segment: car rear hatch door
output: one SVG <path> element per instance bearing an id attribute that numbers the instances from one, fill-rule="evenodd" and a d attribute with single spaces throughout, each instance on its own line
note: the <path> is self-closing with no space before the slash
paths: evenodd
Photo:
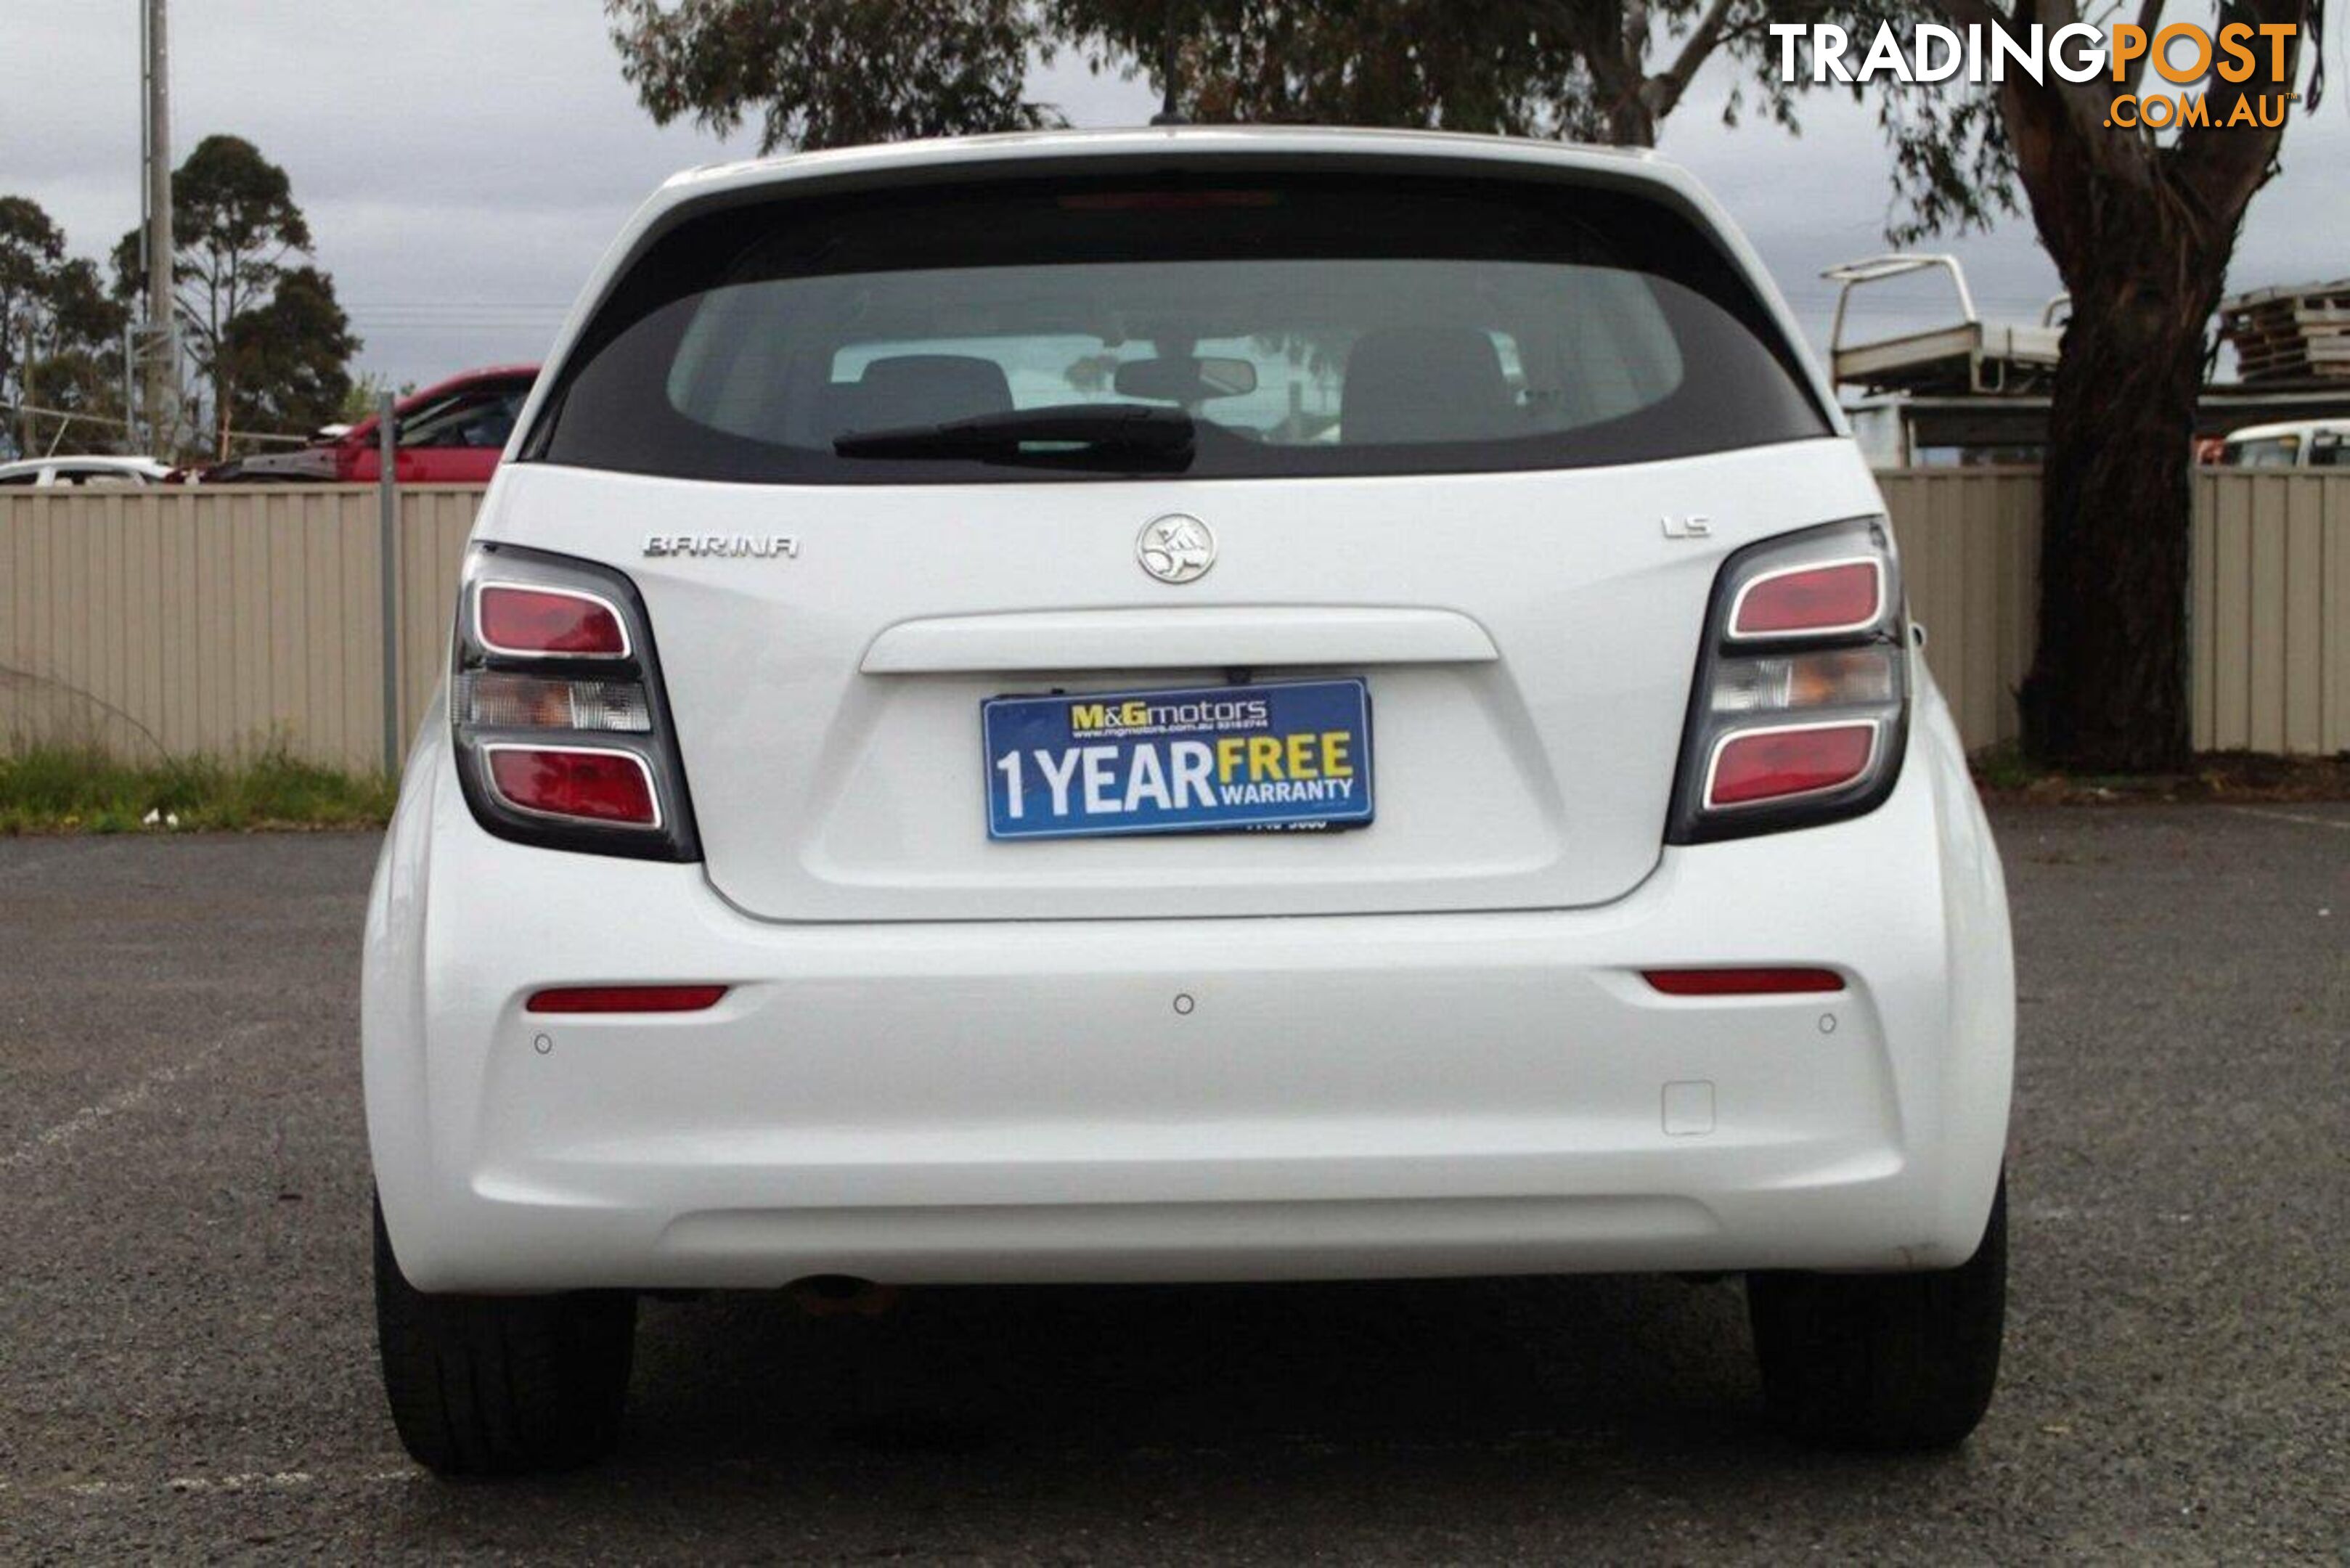
<path id="1" fill-rule="evenodd" d="M 504 480 L 495 533 L 622 564 L 642 590 L 658 641 L 712 884 L 748 913 L 801 920 L 1150 917 L 1564 907 L 1607 902 L 1635 887 L 1657 863 L 1707 597 L 1722 553 L 1731 544 L 1874 505 L 1866 474 L 1839 441 L 1690 459 L 1671 467 L 1401 479 L 939 487 L 850 487 L 811 493 L 517 467 Z M 1367 826 L 1338 830 L 992 838 L 983 705 L 1009 696 L 1145 692 L 1357 678 L 1366 683 L 1372 734 L 1357 764 L 1376 812 Z M 1137 556 L 1145 524 L 1172 512 L 1196 517 L 1214 535 L 1214 566 L 1192 583 L 1158 582 Z M 1710 537 L 1670 536 L 1659 504 L 1666 497 L 1709 522 Z"/>
<path id="2" fill-rule="evenodd" d="M 1635 164 L 1547 169 L 1380 156 L 1302 166 L 1175 140 L 1087 164 L 909 164 L 884 184 L 741 192 L 650 231 L 567 353 L 498 488 L 484 532 L 630 570 L 650 607 L 711 883 L 754 916 L 807 921 L 1220 916 L 1588 906 L 1622 897 L 1657 865 L 1710 588 L 1724 549 L 1763 534 L 1877 510 L 1874 486 L 1730 244 L 1672 179 Z M 1274 799 L 1273 831 L 1227 831 L 1247 803 L 1172 821 L 1150 816 L 1185 735 L 1214 754 L 1215 781 Z M 1145 771 L 1136 732 L 1096 739 L 1105 713 L 1142 732 L 1222 693 L 1270 704 L 1269 733 L 1158 732 L 1167 750 Z"/>

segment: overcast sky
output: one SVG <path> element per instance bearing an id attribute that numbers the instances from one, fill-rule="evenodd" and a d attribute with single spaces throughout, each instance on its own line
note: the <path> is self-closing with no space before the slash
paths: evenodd
<path id="1" fill-rule="evenodd" d="M 399 381 L 428 380 L 474 364 L 539 358 L 571 298 L 625 215 L 674 169 L 756 151 L 747 136 L 724 142 L 683 126 L 656 129 L 622 80 L 597 0 L 407 0 L 363 5 L 309 0 L 181 0 L 172 17 L 175 153 L 216 130 L 244 135 L 285 168 L 364 346 L 359 366 Z M 0 0 L 0 192 L 32 196 L 65 228 L 73 252 L 101 258 L 137 218 L 139 133 L 138 0 Z M 1744 226 L 1816 339 L 1825 339 L 1835 290 L 1815 276 L 1824 265 L 1884 249 L 1886 160 L 1866 109 L 1824 99 L 1807 107 L 1800 140 L 1762 122 L 1727 131 L 1717 113 L 1727 84 L 1716 66 L 1666 126 L 1662 151 L 1697 171 Z M 2238 288 L 2350 275 L 2350 102 L 2331 100 L 2288 133 L 2283 174 L 2256 199 L 2230 281 Z M 2033 317 L 2058 285 L 2025 220 L 1956 244 L 1984 314 Z M 1040 74 L 1035 89 L 1080 126 L 1139 124 L 1155 107 L 1146 88 L 1063 63 Z M 1929 305 L 1886 295 L 1868 324 L 1896 328 Z M 2336 93 L 2350 100 L 2350 76 L 2338 38 L 2329 42 Z"/>

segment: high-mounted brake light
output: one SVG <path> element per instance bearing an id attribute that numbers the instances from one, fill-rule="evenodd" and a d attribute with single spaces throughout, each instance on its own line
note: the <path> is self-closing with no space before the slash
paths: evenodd
<path id="1" fill-rule="evenodd" d="M 1281 204 L 1281 192 L 1269 189 L 1213 189 L 1206 190 L 1136 190 L 1066 193 L 1056 198 L 1056 204 L 1066 211 L 1182 211 L 1229 208 L 1264 208 Z"/>
<path id="2" fill-rule="evenodd" d="M 645 609 L 633 584 L 618 571 L 591 562 L 497 544 L 482 544 L 470 554 L 461 591 L 450 694 L 452 733 L 465 795 L 478 823 L 499 836 L 553 847 L 647 858 L 694 860 L 699 851 Z"/>
<path id="3" fill-rule="evenodd" d="M 1880 519 L 1863 519 L 1765 540 L 1731 556 L 1716 580 L 1692 695 L 1669 838 L 1685 844 L 1825 823 L 1870 810 L 1888 794 L 1898 773 L 1908 716 L 1908 658 L 1897 564 L 1888 530 Z"/>

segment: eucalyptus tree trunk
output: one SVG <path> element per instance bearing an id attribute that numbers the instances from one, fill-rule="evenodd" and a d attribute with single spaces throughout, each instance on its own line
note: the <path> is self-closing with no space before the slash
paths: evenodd
<path id="1" fill-rule="evenodd" d="M 2225 256 L 2179 259 L 2142 249 L 2080 275 L 2054 394 L 2043 484 L 2037 640 L 2033 665 L 2020 693 L 2024 745 L 2033 757 L 2095 772 L 2139 772 L 2178 769 L 2189 756 L 2187 620 L 2191 551 L 2191 436 L 2206 353 L 2206 327 L 2221 290 Z"/>
<path id="2" fill-rule="evenodd" d="M 2247 204 L 2272 173 L 2284 123 L 2188 129 L 2168 140 L 2115 123 L 2114 99 L 2136 83 L 2068 83 L 2051 71 L 2043 84 L 2012 74 L 2001 90 L 2002 122 L 2041 237 L 2072 296 L 2071 317 L 2054 389 L 2043 480 L 2037 646 L 2020 695 L 2024 748 L 2036 761 L 2088 772 L 2152 772 L 2183 767 L 2190 753 L 2188 616 L 2191 542 L 2191 444 L 2210 329 Z M 2219 22 L 2306 22 L 2303 0 L 2224 0 Z M 2214 122 L 2224 122 L 2239 99 L 2281 90 L 2266 81 L 2230 85 L 2214 78 L 2204 91 Z M 2012 26 L 2074 21 L 2074 7 L 2058 0 L 2016 0 Z M 1955 21 L 1991 15 L 1978 0 L 1944 0 Z"/>

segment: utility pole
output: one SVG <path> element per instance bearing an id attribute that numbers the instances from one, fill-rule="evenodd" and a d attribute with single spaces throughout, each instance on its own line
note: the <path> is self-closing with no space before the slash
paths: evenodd
<path id="1" fill-rule="evenodd" d="M 143 419 L 151 454 L 169 462 L 176 431 L 177 340 L 173 255 L 167 17 L 167 0 L 140 0 L 144 64 L 144 248 L 147 279 L 143 398 Z"/>
<path id="2" fill-rule="evenodd" d="M 120 405 L 123 423 L 120 438 L 120 451 L 127 454 L 136 454 L 139 450 L 137 421 L 138 372 L 137 324 L 126 318 L 122 332 Z"/>
<path id="3" fill-rule="evenodd" d="M 380 461 L 379 489 L 379 567 L 382 713 L 381 765 L 386 775 L 398 775 L 400 763 L 400 670 L 399 653 L 400 569 L 400 560 L 398 529 L 399 498 L 396 470 L 398 421 L 396 394 L 387 389 L 380 394 L 377 412 Z"/>

